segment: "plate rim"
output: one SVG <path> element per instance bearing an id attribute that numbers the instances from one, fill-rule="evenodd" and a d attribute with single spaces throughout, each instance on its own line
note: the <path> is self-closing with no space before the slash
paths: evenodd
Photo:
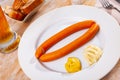
<path id="1" fill-rule="evenodd" d="M 72 6 L 67 6 L 59 8 L 58 8 L 47 13 L 35 20 L 27 29 L 24 33 L 22 38 L 21 38 L 23 41 L 24 37 L 24 36 L 31 27 L 32 25 L 36 23 L 37 20 L 38 22 L 40 18 L 46 16 L 44 15 L 48 15 L 48 14 L 56 11 L 63 8 L 63 9 L 66 8 L 74 7 L 75 6 L 75 7 L 78 6 L 77 4 L 76 6 L 74 5 L 70 5 Z M 18 49 L 18 57 L 20 65 L 22 68 L 23 69 L 22 65 L 20 61 L 20 55 L 19 57 L 20 53 L 20 49 L 19 47 Z M 114 65 L 114 66 L 111 67 L 111 68 L 104 76 L 109 72 L 110 72 L 110 71 L 115 65 L 116 63 L 117 65 L 117 61 L 120 59 L 118 57 L 118 59 Z M 94 8 L 92 7 L 80 5 L 79 6 L 79 7 L 83 7 Z M 21 41 L 19 46 L 20 47 L 21 45 Z M 97 9 L 99 8 L 95 8 L 93 9 Z M 26 74 L 26 75 L 30 77 L 30 76 Z M 104 75 L 100 76 L 103 77 L 103 76 Z M 115 19 L 114 22 L 116 21 Z M 101 9 L 101 11 L 102 11 L 102 10 Z M 116 23 L 117 25 L 117 22 Z M 26 72 L 25 71 L 25 73 L 26 73 Z"/>

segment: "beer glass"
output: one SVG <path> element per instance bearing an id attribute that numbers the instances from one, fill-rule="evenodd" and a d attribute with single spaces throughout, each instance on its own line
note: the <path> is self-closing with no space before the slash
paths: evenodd
<path id="1" fill-rule="evenodd" d="M 11 29 L 8 23 L 3 11 L 0 5 L 0 52 L 5 53 L 9 53 L 16 49 L 17 48 L 20 41 L 20 37 L 15 31 L 11 30 Z"/>

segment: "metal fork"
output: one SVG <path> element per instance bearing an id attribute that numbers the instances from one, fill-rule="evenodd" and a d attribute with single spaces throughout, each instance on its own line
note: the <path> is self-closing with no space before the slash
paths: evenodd
<path id="1" fill-rule="evenodd" d="M 104 8 L 109 9 L 114 9 L 117 10 L 120 14 L 120 10 L 115 7 L 106 0 L 99 0 Z"/>

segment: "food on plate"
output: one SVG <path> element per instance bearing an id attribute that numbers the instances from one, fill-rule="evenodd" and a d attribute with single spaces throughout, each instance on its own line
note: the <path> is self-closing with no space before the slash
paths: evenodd
<path id="1" fill-rule="evenodd" d="M 14 0 L 13 5 L 11 6 L 7 6 L 5 9 L 5 13 L 10 17 L 14 19 L 22 21 L 25 17 L 26 16 L 34 9 L 40 5 L 44 0 Z"/>
<path id="2" fill-rule="evenodd" d="M 73 73 L 81 70 L 82 68 L 82 66 L 80 60 L 76 57 L 69 57 L 66 63 L 65 64 L 65 68 L 68 73 Z"/>
<path id="3" fill-rule="evenodd" d="M 103 52 L 102 49 L 94 45 L 90 45 L 86 47 L 83 54 L 84 54 L 84 56 L 88 63 L 91 65 L 97 62 L 100 58 Z"/>
<path id="4" fill-rule="evenodd" d="M 95 22 L 96 21 L 90 20 L 86 20 L 84 21 L 78 22 L 72 25 L 71 25 L 68 27 L 57 33 L 48 39 L 40 45 L 37 49 L 35 53 L 36 58 L 40 60 L 41 61 L 46 62 L 58 59 L 66 55 L 75 50 L 89 41 L 97 34 L 100 28 Z M 55 44 L 66 37 L 74 33 L 83 29 L 86 29 L 89 28 L 88 31 L 87 31 L 81 36 L 75 40 L 59 49 L 49 53 L 46 53 L 47 50 Z"/>

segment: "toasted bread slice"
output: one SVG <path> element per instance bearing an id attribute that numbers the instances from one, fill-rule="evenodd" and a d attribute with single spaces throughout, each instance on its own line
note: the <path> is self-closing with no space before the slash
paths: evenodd
<path id="1" fill-rule="evenodd" d="M 28 14 L 35 8 L 41 4 L 44 0 L 29 0 L 25 5 L 20 8 L 20 9 L 22 13 L 27 15 Z"/>
<path id="2" fill-rule="evenodd" d="M 15 10 L 11 7 L 10 6 L 6 6 L 5 11 L 6 14 L 10 17 L 14 19 L 22 21 L 25 17 L 25 15 L 18 10 Z"/>
<path id="3" fill-rule="evenodd" d="M 21 7 L 25 5 L 28 1 L 29 0 L 14 0 L 14 1 L 12 6 L 14 10 L 19 10 L 20 8 Z"/>

